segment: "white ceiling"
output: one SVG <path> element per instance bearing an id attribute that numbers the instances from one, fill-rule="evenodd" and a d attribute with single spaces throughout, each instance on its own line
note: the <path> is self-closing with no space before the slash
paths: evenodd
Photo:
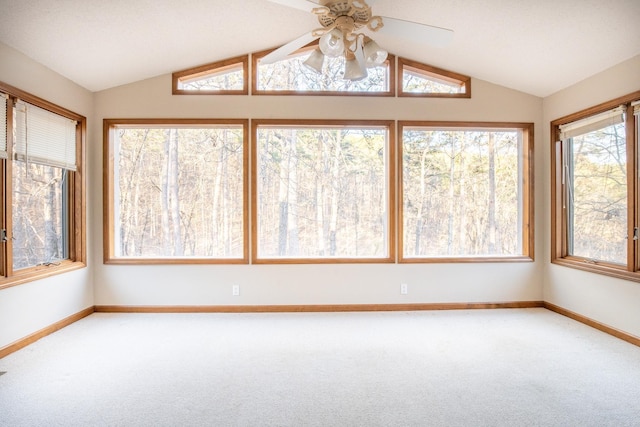
<path id="1" fill-rule="evenodd" d="M 0 41 L 18 50 L 91 91 L 97 91 L 247 53 L 279 46 L 320 25 L 312 14 L 261 0 L 0 0 Z M 448 28 L 455 31 L 453 42 L 447 48 L 434 48 L 418 40 L 401 40 L 380 34 L 375 37 L 379 44 L 394 54 L 543 97 L 619 63 L 640 54 L 640 0 L 377 0 L 373 13 Z"/>

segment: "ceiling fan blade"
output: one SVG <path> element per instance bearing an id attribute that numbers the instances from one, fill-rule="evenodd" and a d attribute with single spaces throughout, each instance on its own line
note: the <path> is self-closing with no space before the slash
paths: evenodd
<path id="1" fill-rule="evenodd" d="M 314 41 L 320 37 L 319 35 L 316 35 L 312 32 L 308 32 L 301 36 L 273 51 L 268 54 L 260 59 L 260 63 L 265 64 L 271 64 L 282 60 L 292 53 L 306 45 Z"/>
<path id="2" fill-rule="evenodd" d="M 322 6 L 317 3 L 309 0 L 267 0 L 269 1 L 301 10 L 311 13 L 315 9 Z"/>
<path id="3" fill-rule="evenodd" d="M 383 33 L 409 40 L 423 41 L 437 47 L 442 47 L 450 43 L 453 38 L 453 31 L 448 29 L 433 26 L 384 16 L 382 16 L 383 24 L 379 31 Z"/>

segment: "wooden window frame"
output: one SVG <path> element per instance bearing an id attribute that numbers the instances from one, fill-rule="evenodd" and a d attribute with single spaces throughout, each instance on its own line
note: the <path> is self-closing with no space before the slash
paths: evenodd
<path id="1" fill-rule="evenodd" d="M 397 167 L 398 173 L 398 238 L 399 263 L 476 263 L 499 262 L 530 262 L 534 261 L 534 161 L 534 123 L 486 122 L 419 121 L 398 121 L 398 163 Z M 441 256 L 405 257 L 404 252 L 404 219 L 403 158 L 403 130 L 408 127 L 451 128 L 463 130 L 468 129 L 517 129 L 522 131 L 522 145 L 521 149 L 522 161 L 522 174 L 520 178 L 522 187 L 522 221 L 521 225 L 522 239 L 522 255 L 496 256 L 489 255 L 464 257 L 456 256 L 447 257 Z"/>
<path id="2" fill-rule="evenodd" d="M 471 77 L 405 58 L 395 56 L 389 53 L 386 61 L 389 83 L 389 90 L 382 92 L 317 91 L 304 91 L 288 90 L 278 91 L 258 89 L 258 68 L 260 59 L 276 49 L 270 49 L 227 59 L 172 73 L 172 95 L 233 95 L 302 96 L 354 96 L 377 97 L 400 97 L 437 98 L 471 98 Z M 215 72 L 221 72 L 239 65 L 243 67 L 243 90 L 187 90 L 178 88 L 179 81 L 186 77 L 197 78 Z M 432 93 L 404 92 L 403 87 L 403 77 L 405 69 L 421 74 L 427 79 L 446 84 L 456 84 L 465 88 L 463 93 Z M 300 49 L 294 53 L 302 53 L 316 48 L 319 42 L 315 41 Z M 249 93 L 249 75 L 250 81 L 251 93 Z M 251 71 L 249 74 L 249 61 L 251 65 Z"/>
<path id="3" fill-rule="evenodd" d="M 248 169 L 249 150 L 248 137 L 248 120 L 244 119 L 103 119 L 103 260 L 104 264 L 148 265 L 169 264 L 249 264 L 248 191 Z M 226 125 L 241 126 L 243 130 L 243 222 L 243 250 L 242 257 L 235 258 L 193 257 L 182 257 L 178 258 L 166 257 L 155 258 L 149 257 L 123 258 L 115 256 L 115 240 L 114 231 L 115 227 L 114 204 L 114 149 L 113 140 L 114 132 L 117 126 L 126 126 L 191 127 L 196 127 L 202 125 Z"/>
<path id="4" fill-rule="evenodd" d="M 398 59 L 397 83 L 398 97 L 416 97 L 439 98 L 471 98 L 471 77 L 432 66 L 400 57 Z M 440 81 L 446 84 L 456 84 L 465 88 L 464 92 L 458 93 L 431 93 L 407 92 L 403 90 L 404 74 L 405 69 L 422 74 L 428 79 L 435 81 Z"/>
<path id="5" fill-rule="evenodd" d="M 176 72 L 172 73 L 172 95 L 248 95 L 248 55 L 244 55 L 236 57 Z M 241 64 L 243 75 L 243 88 L 240 90 L 188 90 L 179 88 L 179 81 L 187 77 L 195 78 L 217 72 L 224 72 Z"/>
<path id="6" fill-rule="evenodd" d="M 395 83 L 396 67 L 395 56 L 389 54 L 385 62 L 388 70 L 389 90 L 382 92 L 371 92 L 327 91 L 305 91 L 285 90 L 281 91 L 263 90 L 258 90 L 258 68 L 260 59 L 276 49 L 269 49 L 267 50 L 252 53 L 252 67 L 251 90 L 252 95 L 289 96 L 353 96 L 376 97 L 394 97 L 396 92 Z M 318 42 L 313 42 L 294 53 L 301 53 L 315 49 L 318 45 Z"/>
<path id="7" fill-rule="evenodd" d="M 625 130 L 626 134 L 627 166 L 627 230 L 628 236 L 634 236 L 634 228 L 640 227 L 640 203 L 638 179 L 640 179 L 638 171 L 639 164 L 638 159 L 640 153 L 638 137 L 638 130 L 635 125 L 632 102 L 640 100 L 640 90 L 632 93 L 551 121 L 550 126 L 551 164 L 551 263 L 590 272 L 632 281 L 640 282 L 640 250 L 639 241 L 632 238 L 627 238 L 627 261 L 625 266 L 568 254 L 568 227 L 565 209 L 566 196 L 565 185 L 562 181 L 563 152 L 559 126 L 607 111 L 622 105 L 627 105 Z"/>
<path id="8" fill-rule="evenodd" d="M 396 263 L 396 254 L 395 239 L 396 234 L 395 185 L 395 150 L 395 121 L 391 120 L 313 120 L 295 119 L 291 120 L 281 119 L 256 119 L 251 121 L 251 180 L 252 192 L 251 197 L 252 237 L 252 264 L 344 264 L 349 263 L 353 264 L 370 263 Z M 388 191 L 387 200 L 387 234 L 386 239 L 387 255 L 383 257 L 367 258 L 328 257 L 324 258 L 267 258 L 258 256 L 258 211 L 257 171 L 258 163 L 257 134 L 259 126 L 316 127 L 375 127 L 386 128 L 388 137 L 386 149 L 388 150 L 386 171 L 388 175 L 386 181 Z"/>
<path id="9" fill-rule="evenodd" d="M 34 266 L 13 271 L 12 258 L 13 246 L 11 236 L 0 245 L 0 289 L 6 288 L 56 275 L 86 267 L 86 166 L 85 154 L 86 132 L 86 118 L 78 114 L 7 84 L 0 82 L 0 91 L 9 96 L 8 107 L 18 99 L 26 102 L 77 122 L 76 131 L 76 149 L 77 171 L 68 171 L 68 228 L 69 258 L 54 264 Z M 7 142 L 8 160 L 1 159 L 0 172 L 0 187 L 2 195 L 0 202 L 2 227 L 9 233 L 12 228 L 12 193 L 11 184 L 12 162 L 12 144 L 8 141 L 13 132 L 13 108 L 8 108 L 7 113 Z"/>

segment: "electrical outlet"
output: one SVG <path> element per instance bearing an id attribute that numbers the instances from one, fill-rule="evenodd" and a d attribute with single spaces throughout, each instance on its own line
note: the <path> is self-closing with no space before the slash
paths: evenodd
<path id="1" fill-rule="evenodd" d="M 239 296 L 240 294 L 240 286 L 238 285 L 232 285 L 232 295 L 235 296 Z"/>
<path id="2" fill-rule="evenodd" d="M 408 294 L 408 284 L 404 283 L 401 283 L 400 288 L 400 292 L 403 296 L 404 295 Z"/>

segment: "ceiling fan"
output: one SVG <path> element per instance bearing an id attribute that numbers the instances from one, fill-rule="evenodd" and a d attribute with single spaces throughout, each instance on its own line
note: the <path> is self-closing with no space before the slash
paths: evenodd
<path id="1" fill-rule="evenodd" d="M 260 63 L 269 64 L 285 59 L 291 53 L 320 38 L 318 47 L 303 64 L 321 74 L 325 57 L 345 56 L 345 64 L 344 79 L 356 81 L 367 77 L 367 68 L 378 66 L 385 62 L 388 53 L 369 37 L 373 33 L 379 32 L 414 40 L 423 41 L 435 46 L 443 46 L 450 42 L 453 36 L 452 30 L 384 16 L 373 16 L 370 6 L 377 0 L 319 0 L 319 2 L 308 0 L 269 0 L 269 1 L 312 13 L 317 16 L 321 27 L 306 33 L 263 57 Z"/>

